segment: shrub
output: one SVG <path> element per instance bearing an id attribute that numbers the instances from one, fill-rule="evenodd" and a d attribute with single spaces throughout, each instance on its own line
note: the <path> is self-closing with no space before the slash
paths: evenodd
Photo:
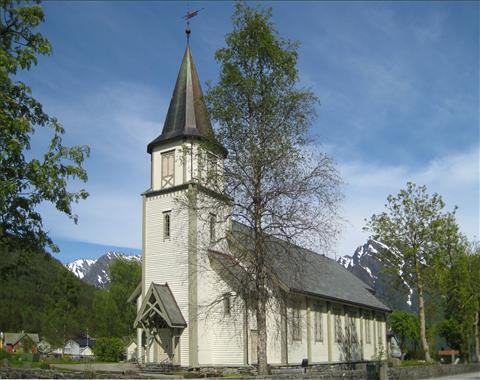
<path id="1" fill-rule="evenodd" d="M 103 338 L 98 338 L 94 348 L 94 352 L 97 358 L 102 361 L 119 361 L 123 357 L 124 353 L 124 346 L 123 342 L 120 338 L 114 337 L 105 337 Z"/>
<path id="2" fill-rule="evenodd" d="M 11 358 L 11 354 L 5 351 L 1 350 L 0 351 L 0 360 L 5 359 L 9 359 Z"/>

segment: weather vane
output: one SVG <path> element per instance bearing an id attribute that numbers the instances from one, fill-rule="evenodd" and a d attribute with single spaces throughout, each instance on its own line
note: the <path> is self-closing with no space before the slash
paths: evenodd
<path id="1" fill-rule="evenodd" d="M 189 40 L 189 36 L 191 32 L 190 25 L 190 19 L 198 15 L 199 12 L 205 8 L 202 8 L 192 12 L 188 11 L 187 11 L 186 15 L 182 16 L 183 19 L 186 20 L 187 25 L 185 30 L 187 37 L 187 43 Z"/>

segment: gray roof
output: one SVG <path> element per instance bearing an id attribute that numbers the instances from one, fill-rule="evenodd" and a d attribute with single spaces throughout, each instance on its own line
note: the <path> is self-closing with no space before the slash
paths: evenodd
<path id="1" fill-rule="evenodd" d="M 148 144 L 147 150 L 150 154 L 154 147 L 160 143 L 183 137 L 190 137 L 208 140 L 213 144 L 212 148 L 216 148 L 224 155 L 226 155 L 226 149 L 220 146 L 215 139 L 213 130 L 205 104 L 201 87 L 189 46 L 187 45 L 181 65 L 161 135 Z"/>
<path id="2" fill-rule="evenodd" d="M 164 309 L 170 320 L 172 326 L 186 326 L 186 322 L 173 295 L 168 285 L 169 284 L 161 285 L 157 284 L 153 284 L 154 287 L 158 295 L 162 302 Z"/>
<path id="3" fill-rule="evenodd" d="M 22 333 L 24 332 L 18 333 L 6 333 L 8 332 L 4 333 L 4 340 L 5 344 L 9 344 L 13 345 L 20 341 L 23 337 L 28 336 L 34 343 L 38 343 L 39 342 L 39 338 L 38 334 L 34 333 Z"/>
<path id="4" fill-rule="evenodd" d="M 277 238 L 269 237 L 268 242 L 269 246 L 267 264 L 271 272 L 275 274 L 280 281 L 289 291 L 313 295 L 328 299 L 385 311 L 391 310 L 373 295 L 373 289 L 335 261 L 325 256 L 293 244 L 288 243 Z M 251 230 L 242 224 L 233 221 L 233 239 L 243 245 L 251 238 Z M 223 259 L 223 266 L 228 265 L 228 260 Z M 239 277 L 238 270 L 235 277 Z"/>
<path id="5" fill-rule="evenodd" d="M 170 327 L 183 328 L 187 326 L 186 322 L 172 293 L 167 283 L 164 285 L 152 283 L 146 293 L 134 323 L 134 327 L 136 327 L 140 324 L 145 326 L 152 325 L 161 325 Z"/>

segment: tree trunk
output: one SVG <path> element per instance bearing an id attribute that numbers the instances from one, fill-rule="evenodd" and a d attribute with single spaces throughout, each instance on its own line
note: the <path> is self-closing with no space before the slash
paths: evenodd
<path id="1" fill-rule="evenodd" d="M 431 356 L 430 358 L 429 348 L 426 336 L 425 312 L 424 299 L 424 291 L 423 286 L 422 279 L 420 275 L 419 270 L 417 270 L 417 279 L 418 299 L 419 311 L 420 333 L 420 337 L 422 349 L 424 352 L 426 362 L 431 362 Z"/>
<path id="2" fill-rule="evenodd" d="M 256 315 L 258 335 L 257 346 L 257 351 L 258 375 L 268 375 L 267 350 L 267 337 L 266 314 L 266 300 L 259 296 Z"/>

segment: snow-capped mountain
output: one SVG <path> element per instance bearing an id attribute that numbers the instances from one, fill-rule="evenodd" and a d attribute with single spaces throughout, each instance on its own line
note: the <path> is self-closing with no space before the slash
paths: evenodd
<path id="1" fill-rule="evenodd" d="M 347 255 L 340 257 L 337 261 L 349 271 L 355 275 L 375 290 L 375 294 L 388 306 L 393 309 L 400 309 L 416 311 L 416 302 L 415 300 L 416 294 L 401 277 L 399 272 L 399 275 L 383 272 L 384 267 L 377 256 L 384 250 L 390 250 L 390 248 L 381 242 L 371 239 L 364 244 L 358 247 L 352 255 Z"/>
<path id="2" fill-rule="evenodd" d="M 129 255 L 119 252 L 110 251 L 101 256 L 96 260 L 82 259 L 78 259 L 70 263 L 65 266 L 79 278 L 88 283 L 97 287 L 106 287 L 109 285 L 110 281 L 108 269 L 112 262 L 118 259 L 132 260 L 140 262 L 140 256 Z"/>
<path id="3" fill-rule="evenodd" d="M 92 265 L 96 262 L 96 260 L 84 259 L 78 259 L 70 263 L 66 264 L 66 267 L 78 277 L 78 278 L 83 279 L 85 275 L 89 270 Z"/>

